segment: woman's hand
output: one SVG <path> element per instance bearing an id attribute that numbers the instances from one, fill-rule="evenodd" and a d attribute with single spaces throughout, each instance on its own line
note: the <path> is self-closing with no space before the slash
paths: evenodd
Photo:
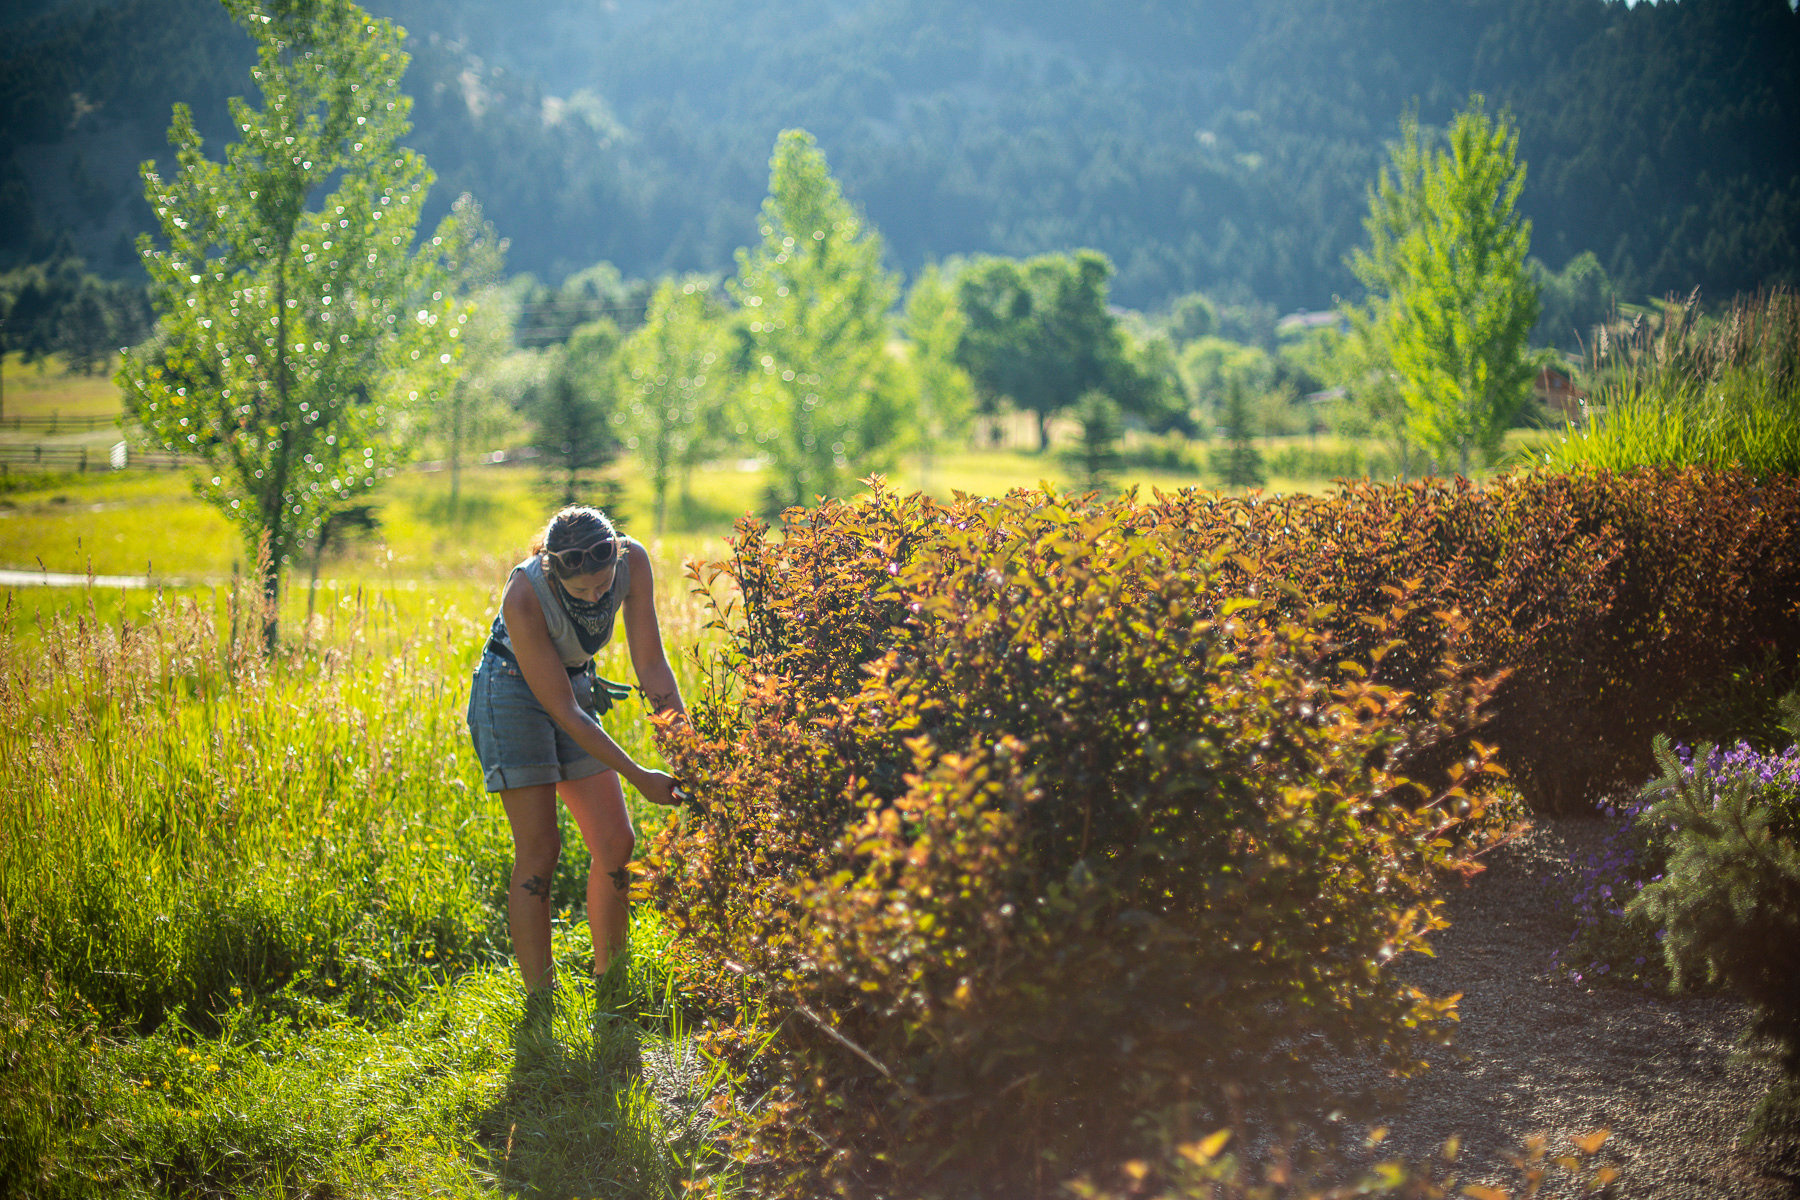
<path id="1" fill-rule="evenodd" d="M 676 795 L 677 785 L 674 777 L 665 772 L 653 770 L 644 770 L 639 777 L 632 780 L 634 786 L 651 803 L 664 806 L 672 806 L 680 802 L 680 798 Z"/>

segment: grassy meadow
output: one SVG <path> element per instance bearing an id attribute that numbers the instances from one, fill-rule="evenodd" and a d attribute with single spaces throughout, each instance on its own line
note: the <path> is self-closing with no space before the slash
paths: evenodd
<path id="1" fill-rule="evenodd" d="M 473 571 L 459 579 L 369 578 L 325 591 L 309 626 L 299 594 L 289 594 L 287 648 L 268 659 L 257 649 L 255 597 L 229 586 L 151 591 L 13 589 L 1 634 L 0 755 L 7 764 L 0 818 L 0 1036 L 10 1069 L 0 1089 L 0 1192 L 36 1195 L 270 1194 L 449 1195 L 518 1191 L 544 1195 L 670 1195 L 704 1145 L 681 1097 L 705 1095 L 705 1068 L 686 1047 L 676 970 L 652 913 L 637 918 L 630 969 L 594 993 L 581 900 L 586 864 L 567 855 L 554 892 L 564 997 L 551 1030 L 525 1026 L 502 911 L 511 843 L 499 804 L 483 792 L 460 715 L 495 584 Z M 665 630 L 677 648 L 700 640 L 697 610 L 678 585 L 666 589 Z M 634 754 L 655 759 L 641 720 L 615 729 Z M 629 668 L 617 653 L 602 668 L 616 677 Z M 663 818 L 639 806 L 640 827 Z"/>
<path id="2" fill-rule="evenodd" d="M 26 363 L 18 352 L 4 355 L 4 417 L 47 417 L 58 414 L 71 417 L 117 417 L 120 412 L 119 393 L 109 373 L 86 375 L 67 372 L 59 356 L 53 355 Z"/>

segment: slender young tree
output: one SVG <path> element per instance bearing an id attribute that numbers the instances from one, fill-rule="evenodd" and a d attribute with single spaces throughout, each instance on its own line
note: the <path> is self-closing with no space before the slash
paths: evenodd
<path id="1" fill-rule="evenodd" d="M 761 244 L 738 252 L 738 275 L 729 288 L 741 307 L 750 341 L 751 371 L 760 419 L 757 440 L 771 459 L 775 475 L 771 497 L 776 507 L 810 503 L 816 495 L 838 495 L 853 468 L 869 467 L 891 441 L 898 415 L 885 352 L 889 315 L 898 295 L 897 280 L 881 266 L 882 242 L 846 199 L 813 138 L 802 130 L 787 130 L 778 137 L 771 163 L 770 190 L 760 216 Z"/>
<path id="2" fill-rule="evenodd" d="M 595 473 L 616 459 L 619 445 L 612 429 L 606 372 L 586 364 L 578 350 L 563 348 L 552 351 L 554 361 L 544 382 L 528 397 L 526 406 L 535 426 L 537 446 L 550 490 L 562 505 L 595 502 Z"/>
<path id="3" fill-rule="evenodd" d="M 1377 397 L 1401 410 L 1406 441 L 1466 475 L 1477 457 L 1492 461 L 1506 431 L 1527 398 L 1536 360 L 1527 352 L 1527 340 L 1539 312 L 1538 289 L 1528 265 L 1530 223 L 1515 210 L 1526 174 L 1517 157 L 1517 134 L 1506 115 L 1491 121 L 1479 96 L 1451 123 L 1446 146 L 1433 150 L 1412 113 L 1402 121 L 1402 136 L 1370 194 L 1369 246 L 1355 251 L 1348 262 L 1369 293 L 1351 320 L 1368 372 L 1392 379 L 1392 394 L 1375 387 Z"/>
<path id="4" fill-rule="evenodd" d="M 1064 459 L 1080 487 L 1090 490 L 1103 490 L 1122 464 L 1118 447 L 1124 431 L 1122 410 L 1118 403 L 1098 390 L 1085 393 L 1071 410 L 1079 431 L 1076 442 L 1063 451 Z"/>
<path id="5" fill-rule="evenodd" d="M 925 488 L 936 449 L 944 443 L 965 437 L 973 420 L 974 384 L 955 358 L 965 322 L 951 285 L 936 266 L 928 266 L 914 282 L 907 296 L 903 328 L 910 350 L 910 363 L 915 405 L 913 416 L 912 443 L 920 459 L 921 488 Z"/>
<path id="6" fill-rule="evenodd" d="M 465 193 L 452 206 L 456 220 L 448 243 L 441 234 L 434 248 L 443 260 L 443 275 L 458 305 L 454 320 L 447 323 L 447 335 L 456 348 L 450 357 L 425 355 L 408 374 L 407 398 L 423 439 L 443 454 L 451 478 L 447 512 L 452 522 L 459 518 L 461 472 L 472 445 L 499 427 L 497 397 L 490 377 L 513 345 L 512 309 L 497 287 L 507 244 L 483 217 L 479 205 Z"/>
<path id="7" fill-rule="evenodd" d="M 344 0 L 222 0 L 255 42 L 261 109 L 234 98 L 229 108 L 240 139 L 226 146 L 223 163 L 207 159 L 187 106 L 175 106 L 170 136 L 179 165 L 168 180 L 148 161 L 141 168 L 162 241 L 138 238 L 160 320 L 157 335 L 127 355 L 118 377 L 132 411 L 154 444 L 205 459 L 196 490 L 237 524 L 252 551 L 266 538 L 267 642 L 274 644 L 282 568 L 330 516 L 372 489 L 402 454 L 402 412 L 421 362 L 452 363 L 469 309 L 451 278 L 455 247 L 468 244 L 455 211 L 426 246 L 413 247 L 420 209 L 432 177 L 421 157 L 397 143 L 409 128 L 401 31 Z"/>
<path id="8" fill-rule="evenodd" d="M 1266 480 L 1262 456 L 1254 441 L 1255 432 L 1247 394 L 1242 379 L 1233 379 L 1228 384 L 1224 415 L 1225 446 L 1213 451 L 1210 464 L 1214 472 L 1231 488 L 1247 488 L 1261 486 Z"/>
<path id="9" fill-rule="evenodd" d="M 678 479 L 685 488 L 691 469 L 720 446 L 724 432 L 730 347 L 725 308 L 706 279 L 663 280 L 652 297 L 645 321 L 619 348 L 617 378 L 619 402 L 614 414 L 625 450 L 635 454 L 650 477 L 654 495 L 656 533 L 666 527 L 668 492 Z"/>

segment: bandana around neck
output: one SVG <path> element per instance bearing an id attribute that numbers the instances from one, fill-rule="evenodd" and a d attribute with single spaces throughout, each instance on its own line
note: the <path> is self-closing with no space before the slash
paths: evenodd
<path id="1" fill-rule="evenodd" d="M 582 601 L 573 596 L 563 587 L 561 581 L 552 577 L 558 598 L 571 618 L 589 635 L 597 638 L 604 633 L 612 614 L 611 589 L 601 599 L 591 602 Z"/>

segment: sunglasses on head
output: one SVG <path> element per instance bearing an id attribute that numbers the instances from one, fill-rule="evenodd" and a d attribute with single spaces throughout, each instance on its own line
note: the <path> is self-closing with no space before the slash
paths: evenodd
<path id="1" fill-rule="evenodd" d="M 614 562 L 618 549 L 618 538 L 611 537 L 585 547 L 546 552 L 560 577 L 571 578 L 594 573 Z"/>

